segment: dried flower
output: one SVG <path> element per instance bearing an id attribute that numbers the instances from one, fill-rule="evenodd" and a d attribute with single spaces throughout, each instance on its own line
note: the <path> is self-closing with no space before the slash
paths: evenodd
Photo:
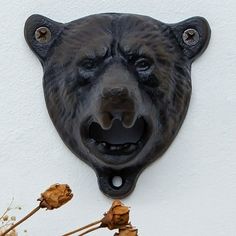
<path id="1" fill-rule="evenodd" d="M 12 221 L 16 221 L 16 217 L 15 216 L 11 216 L 10 220 Z"/>
<path id="2" fill-rule="evenodd" d="M 69 186 L 66 184 L 55 184 L 51 186 L 51 187 L 41 194 L 41 198 L 38 199 L 39 202 L 40 200 L 40 207 L 42 208 L 46 208 L 49 210 L 50 210 L 61 207 L 63 205 L 72 199 L 73 195 L 71 190 Z"/>
<path id="3" fill-rule="evenodd" d="M 119 233 L 115 233 L 115 235 L 113 236 L 138 236 L 138 230 L 134 228 L 130 225 L 127 226 L 119 229 Z"/>
<path id="4" fill-rule="evenodd" d="M 104 217 L 100 220 L 96 221 L 85 226 L 79 228 L 75 230 L 69 232 L 65 234 L 62 235 L 64 236 L 68 236 L 76 233 L 81 231 L 85 231 L 81 234 L 79 234 L 79 236 L 87 234 L 91 232 L 99 229 L 103 227 L 106 227 L 111 230 L 114 229 L 124 228 L 128 225 L 129 219 L 129 208 L 122 203 L 122 202 L 118 200 L 114 200 L 116 201 L 113 201 L 112 205 L 108 212 L 104 214 Z M 94 226 L 96 227 L 91 227 Z"/>
<path id="5" fill-rule="evenodd" d="M 70 188 L 67 184 L 54 184 L 48 189 L 43 193 L 41 194 L 41 198 L 37 200 L 41 203 L 23 218 L 11 226 L 12 227 L 7 228 L 5 232 L 1 232 L 0 236 L 16 236 L 16 234 L 11 234 L 9 233 L 14 233 L 13 229 L 22 223 L 33 215 L 39 210 L 42 208 L 46 208 L 50 210 L 57 208 L 58 208 L 66 203 L 70 200 L 71 200 L 73 196 L 72 192 Z M 5 216 L 5 212 L 4 215 L 2 216 Z M 3 217 L 0 218 L 1 220 Z M 14 219 L 15 218 L 11 219 L 14 220 Z"/>
<path id="6" fill-rule="evenodd" d="M 8 215 L 4 215 L 2 218 L 3 221 L 8 221 L 9 217 Z"/>
<path id="7" fill-rule="evenodd" d="M 107 213 L 104 214 L 104 219 L 103 217 L 101 227 L 108 227 L 110 230 L 124 227 L 125 226 L 129 223 L 129 208 L 122 203 L 121 201 L 117 200 L 115 200 L 112 205 L 112 206 Z"/>

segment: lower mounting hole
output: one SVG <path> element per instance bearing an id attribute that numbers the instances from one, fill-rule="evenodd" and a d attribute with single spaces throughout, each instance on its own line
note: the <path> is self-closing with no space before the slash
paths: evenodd
<path id="1" fill-rule="evenodd" d="M 112 183 L 113 187 L 118 188 L 120 188 L 122 186 L 123 182 L 122 178 L 119 176 L 114 176 L 112 179 Z"/>

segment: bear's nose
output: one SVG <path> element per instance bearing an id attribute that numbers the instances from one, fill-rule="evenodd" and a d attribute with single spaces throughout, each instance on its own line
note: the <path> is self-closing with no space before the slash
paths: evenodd
<path id="1" fill-rule="evenodd" d="M 102 93 L 102 97 L 115 97 L 128 96 L 129 92 L 127 88 L 125 87 L 116 87 L 108 88 L 110 87 L 105 87 L 104 89 L 103 87 Z"/>
<path id="2" fill-rule="evenodd" d="M 105 87 L 102 91 L 102 96 L 97 118 L 102 128 L 107 129 L 111 128 L 112 123 L 116 119 L 120 120 L 123 123 L 124 127 L 130 127 L 134 124 L 136 115 L 135 112 L 135 103 L 133 99 L 131 97 L 129 91 L 126 87 L 120 87 L 122 86 L 118 87 L 111 87 L 113 88 Z"/>

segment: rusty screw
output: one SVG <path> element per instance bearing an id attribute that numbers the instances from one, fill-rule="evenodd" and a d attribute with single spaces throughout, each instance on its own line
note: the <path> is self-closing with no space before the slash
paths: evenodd
<path id="1" fill-rule="evenodd" d="M 185 44 L 189 46 L 193 46 L 196 45 L 199 41 L 200 37 L 198 32 L 194 29 L 190 28 L 191 29 L 186 29 L 183 33 L 182 37 Z"/>
<path id="2" fill-rule="evenodd" d="M 51 37 L 51 31 L 46 27 L 38 27 L 40 28 L 36 29 L 35 34 L 35 39 L 40 43 L 48 43 L 50 41 Z"/>

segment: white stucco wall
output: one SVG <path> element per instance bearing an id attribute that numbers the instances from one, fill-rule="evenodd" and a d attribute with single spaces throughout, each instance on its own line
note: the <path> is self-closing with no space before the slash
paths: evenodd
<path id="1" fill-rule="evenodd" d="M 236 89 L 236 2 L 232 0 L 194 0 L 190 1 L 154 0 L 117 1 L 113 0 L 69 0 L 65 1 L 53 0 L 22 0 L 8 1 L 2 0 L 0 11 L 0 150 L 0 215 L 14 196 L 14 205 L 20 205 L 23 210 L 12 213 L 20 218 L 34 207 L 41 191 L 54 182 L 69 183 L 75 195 L 72 201 L 60 209 L 46 212 L 42 210 L 18 229 L 20 236 L 50 236 L 59 235 L 79 225 L 83 225 L 99 218 L 110 205 L 111 201 L 98 190 L 97 180 L 93 170 L 73 155 L 64 145 L 54 128 L 49 118 L 44 101 L 42 85 L 42 67 L 26 44 L 23 35 L 24 22 L 30 14 L 38 13 L 60 22 L 68 22 L 89 14 L 104 12 L 127 12 L 148 15 L 167 23 L 174 23 L 195 15 L 202 15 L 209 21 L 212 31 L 212 36 L 208 49 L 192 66 L 193 93 L 187 117 L 176 139 L 163 157 L 146 169 L 140 177 L 135 190 L 124 202 L 131 207 L 131 222 L 138 227 L 140 236 L 212 236 L 236 236 Z M 90 235 L 112 236 L 112 232 L 101 230 Z M 24 228 L 29 233 L 24 233 Z"/>

